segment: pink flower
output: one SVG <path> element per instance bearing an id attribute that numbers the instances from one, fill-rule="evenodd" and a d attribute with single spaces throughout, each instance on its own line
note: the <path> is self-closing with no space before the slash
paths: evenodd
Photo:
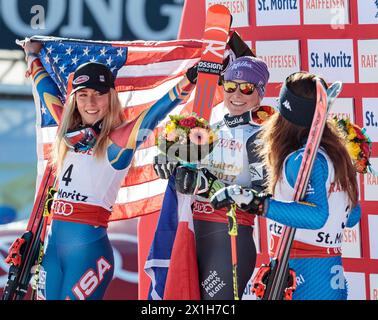
<path id="1" fill-rule="evenodd" d="M 197 127 L 192 129 L 191 130 L 189 136 L 190 141 L 194 144 L 199 145 L 204 145 L 209 143 L 209 134 L 206 129 L 205 129 Z"/>
<path id="2" fill-rule="evenodd" d="M 187 117 L 189 118 L 185 118 L 179 121 L 179 125 L 185 127 L 190 128 L 194 128 L 196 125 L 196 118 L 194 117 Z"/>
<path id="3" fill-rule="evenodd" d="M 167 141 L 173 141 L 171 142 L 175 141 L 175 140 L 177 136 L 176 130 L 173 130 L 169 132 L 166 137 Z"/>

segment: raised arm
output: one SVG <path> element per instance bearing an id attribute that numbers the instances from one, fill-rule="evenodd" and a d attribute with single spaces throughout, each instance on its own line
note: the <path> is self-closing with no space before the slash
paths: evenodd
<path id="1" fill-rule="evenodd" d="M 59 124 L 63 111 L 63 102 L 58 98 L 61 94 L 58 88 L 55 83 L 51 78 L 43 66 L 38 56 L 38 54 L 43 46 L 38 42 L 26 41 L 24 47 L 28 69 L 26 75 L 31 76 L 37 91 L 41 100 L 43 106 L 48 109 L 56 123 Z"/>
<path id="2" fill-rule="evenodd" d="M 138 147 L 156 127 L 161 120 L 162 120 L 193 90 L 194 86 L 185 76 L 181 81 L 166 94 L 156 102 L 148 109 L 142 112 L 137 118 L 112 132 L 110 136 L 112 142 L 123 148 L 132 149 L 136 150 Z"/>
<path id="3" fill-rule="evenodd" d="M 144 111 L 136 118 L 132 121 L 127 123 L 111 132 L 110 137 L 112 144 L 108 149 L 108 155 L 112 165 L 118 169 L 126 168 L 131 162 L 131 160 L 137 148 L 141 145 L 157 126 L 159 122 L 165 118 L 173 109 L 181 103 L 184 98 L 188 96 L 195 86 L 195 85 L 188 80 L 186 75 L 181 81 L 166 94 L 148 109 Z"/>

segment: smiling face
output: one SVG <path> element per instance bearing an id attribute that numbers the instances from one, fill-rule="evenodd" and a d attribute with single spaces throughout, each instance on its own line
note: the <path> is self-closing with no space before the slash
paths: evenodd
<path id="1" fill-rule="evenodd" d="M 250 110 L 257 110 L 260 105 L 261 100 L 256 89 L 255 89 L 251 95 L 246 95 L 240 92 L 239 87 L 235 92 L 231 93 L 224 92 L 224 103 L 228 110 L 231 116 L 235 116 L 240 115 Z M 242 83 L 246 81 L 238 80 L 234 80 L 234 82 Z"/>
<path id="2" fill-rule="evenodd" d="M 79 90 L 76 94 L 76 99 L 77 107 L 82 119 L 83 125 L 92 125 L 98 121 L 103 119 L 109 111 L 109 93 L 102 94 L 95 90 L 88 88 Z"/>

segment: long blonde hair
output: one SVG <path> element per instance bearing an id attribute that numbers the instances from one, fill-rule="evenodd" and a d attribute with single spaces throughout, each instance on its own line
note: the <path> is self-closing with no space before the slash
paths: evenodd
<path id="1" fill-rule="evenodd" d="M 58 173 L 62 167 L 63 162 L 68 150 L 68 147 L 64 140 L 64 136 L 68 131 L 78 127 L 82 122 L 81 116 L 78 110 L 76 102 L 76 93 L 68 97 L 65 105 L 61 121 L 54 144 L 53 143 L 51 159 L 56 167 Z M 111 88 L 109 92 L 109 110 L 103 119 L 101 131 L 98 137 L 95 145 L 93 149 L 93 153 L 96 158 L 104 158 L 109 142 L 109 135 L 111 131 L 122 124 L 125 120 L 125 118 L 121 103 L 119 99 L 118 94 L 115 89 Z"/>
<path id="2" fill-rule="evenodd" d="M 309 133 L 309 128 L 300 127 L 288 121 L 277 112 L 268 119 L 260 133 L 259 137 L 264 142 L 260 151 L 260 155 L 267 170 L 268 176 L 268 192 L 273 193 L 277 183 L 282 177 L 283 164 L 286 157 L 292 152 L 300 149 Z M 341 186 L 341 189 L 347 192 L 353 206 L 357 205 L 358 197 L 358 188 L 355 169 L 345 146 L 345 142 L 332 123 L 328 121 L 325 126 L 320 145 L 327 153 L 334 165 L 335 173 L 335 182 Z M 286 84 L 295 95 L 307 98 L 315 98 L 315 75 L 307 73 L 297 73 L 288 79 Z"/>

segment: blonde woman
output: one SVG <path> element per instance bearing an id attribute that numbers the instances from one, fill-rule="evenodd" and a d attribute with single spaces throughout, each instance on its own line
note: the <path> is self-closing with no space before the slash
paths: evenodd
<path id="1" fill-rule="evenodd" d="M 59 127 L 53 150 L 53 160 L 57 169 L 58 189 L 52 207 L 53 219 L 48 238 L 48 243 L 42 266 L 42 274 L 46 276 L 46 286 L 38 290 L 39 298 L 51 300 L 68 299 L 102 299 L 114 273 L 114 261 L 112 249 L 107 234 L 107 224 L 121 184 L 128 172 L 135 151 L 157 125 L 194 87 L 195 72 L 191 72 L 162 98 L 131 122 L 126 120 L 114 86 L 114 76 L 106 65 L 91 62 L 79 66 L 74 74 L 71 92 L 64 107 L 58 97 L 60 92 L 44 68 L 38 56 L 41 47 L 41 43 L 28 41 L 24 45 L 28 67 L 27 75 L 31 75 L 44 105 L 53 116 Z"/>

